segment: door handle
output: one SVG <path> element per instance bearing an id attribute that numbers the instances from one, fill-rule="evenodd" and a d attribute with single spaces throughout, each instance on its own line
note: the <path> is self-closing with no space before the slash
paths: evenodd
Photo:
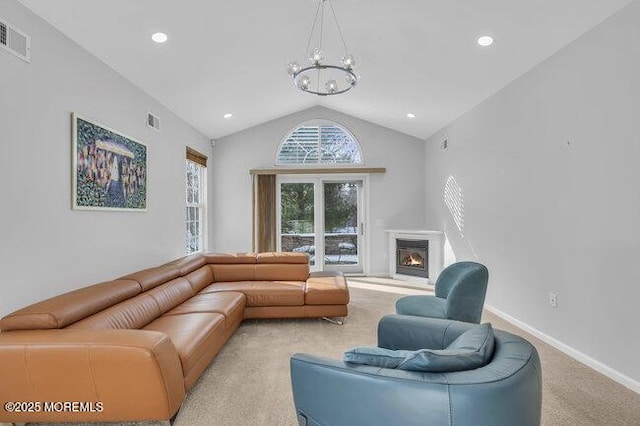
<path id="1" fill-rule="evenodd" d="M 364 236 L 364 224 L 362 223 L 360 223 L 360 235 L 363 236 Z"/>

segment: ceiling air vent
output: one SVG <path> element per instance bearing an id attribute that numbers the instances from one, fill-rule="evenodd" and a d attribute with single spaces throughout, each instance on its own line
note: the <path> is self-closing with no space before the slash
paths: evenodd
<path id="1" fill-rule="evenodd" d="M 160 131 L 160 121 L 159 117 L 158 117 L 152 113 L 149 112 L 147 118 L 147 126 L 152 128 L 158 131 Z"/>
<path id="2" fill-rule="evenodd" d="M 2 18 L 0 18 L 0 47 L 29 63 L 30 61 L 30 37 L 10 24 Z"/>

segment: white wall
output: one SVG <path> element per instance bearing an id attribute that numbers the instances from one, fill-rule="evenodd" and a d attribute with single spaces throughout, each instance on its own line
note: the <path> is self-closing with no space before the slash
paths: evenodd
<path id="1" fill-rule="evenodd" d="M 153 99 L 14 0 L 3 0 L 0 4 L 0 16 L 31 35 L 32 59 L 29 65 L 3 50 L 0 54 L 0 315 L 52 295 L 112 278 L 176 258 L 184 253 L 185 144 L 210 155 L 208 140 Z M 148 144 L 148 209 L 147 213 L 77 211 L 71 209 L 71 115 L 74 111 Z M 145 126 L 146 111 L 152 111 L 162 118 L 162 133 Z"/>
<path id="2" fill-rule="evenodd" d="M 338 122 L 353 133 L 361 145 L 366 166 L 387 168 L 386 174 L 371 174 L 370 181 L 370 274 L 388 274 L 387 242 L 384 230 L 391 228 L 424 228 L 425 196 L 420 184 L 424 181 L 424 143 L 420 140 L 323 107 L 314 107 L 307 110 L 277 119 L 218 140 L 214 149 L 214 157 L 210 172 L 212 176 L 212 220 L 211 239 L 214 251 L 250 251 L 252 247 L 252 201 L 250 168 L 274 167 L 276 153 L 279 145 L 289 132 L 305 121 L 316 119 L 325 119 Z"/>
<path id="3" fill-rule="evenodd" d="M 486 264 L 491 272 L 486 303 L 625 375 L 633 381 L 640 382 L 638 311 L 640 302 L 640 92 L 640 2 L 635 2 L 517 80 L 428 140 L 426 149 L 427 223 L 429 227 L 446 229 L 458 260 L 474 259 Z M 442 201 L 443 185 L 451 174 L 464 190 L 464 237 L 457 231 Z M 443 152 L 438 146 L 445 130 L 449 135 L 449 149 Z M 557 292 L 559 306 L 554 309 L 549 306 L 549 292 Z"/>

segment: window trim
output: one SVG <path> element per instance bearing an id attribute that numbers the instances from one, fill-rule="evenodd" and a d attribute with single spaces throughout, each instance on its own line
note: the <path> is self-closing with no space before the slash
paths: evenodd
<path id="1" fill-rule="evenodd" d="M 299 123 L 288 131 L 280 142 L 276 151 L 274 165 L 279 168 L 339 168 L 363 166 L 366 164 L 363 150 L 359 141 L 355 134 L 348 128 L 341 123 L 336 121 L 325 119 L 313 119 Z M 321 126 L 324 125 L 328 125 L 338 127 L 349 136 L 355 143 L 360 155 L 360 163 L 323 163 L 319 161 L 316 163 L 279 164 L 280 153 L 284 145 L 295 131 L 302 127 L 310 127 Z M 321 160 L 320 142 L 318 145 L 318 159 Z"/>
<path id="2" fill-rule="evenodd" d="M 207 172 L 206 161 L 207 157 L 188 147 L 187 148 L 187 156 L 185 160 L 185 213 L 184 222 L 185 228 L 188 224 L 188 208 L 193 207 L 198 208 L 198 218 L 200 234 L 199 238 L 200 246 L 198 251 L 188 252 L 189 241 L 187 238 L 184 245 L 186 254 L 202 253 L 207 251 L 208 243 L 208 226 L 207 215 L 208 211 L 207 188 Z M 200 171 L 199 176 L 200 181 L 199 190 L 199 203 L 189 203 L 188 199 L 187 176 L 188 172 L 187 168 L 189 162 L 196 165 Z M 200 159 L 204 158 L 204 164 L 200 161 L 195 161 L 190 157 L 189 153 L 199 156 Z"/>
<path id="3" fill-rule="evenodd" d="M 186 149 L 186 159 L 202 166 L 206 168 L 207 166 L 207 162 L 208 158 L 206 155 L 202 154 L 194 149 L 187 146 Z"/>

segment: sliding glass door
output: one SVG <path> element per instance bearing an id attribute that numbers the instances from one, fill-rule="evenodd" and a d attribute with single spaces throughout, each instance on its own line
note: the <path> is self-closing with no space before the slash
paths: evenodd
<path id="1" fill-rule="evenodd" d="M 360 273 L 364 271 L 363 265 L 364 233 L 363 196 L 364 180 L 349 178 L 294 178 L 284 177 L 279 179 L 278 188 L 278 249 L 283 251 L 302 252 L 308 253 L 310 257 L 310 264 L 313 270 L 338 270 L 349 273 Z"/>
<path id="2" fill-rule="evenodd" d="M 282 182 L 279 188 L 280 199 L 279 230 L 279 251 L 292 252 L 301 252 L 310 254 L 310 265 L 315 266 L 316 239 L 315 236 L 315 184 L 312 182 Z"/>
<path id="3" fill-rule="evenodd" d="M 324 245 L 324 269 L 335 269 L 347 272 L 362 272 L 361 249 L 361 211 L 360 205 L 362 181 L 346 181 L 332 182 L 322 181 L 323 191 L 324 225 L 323 229 Z"/>

